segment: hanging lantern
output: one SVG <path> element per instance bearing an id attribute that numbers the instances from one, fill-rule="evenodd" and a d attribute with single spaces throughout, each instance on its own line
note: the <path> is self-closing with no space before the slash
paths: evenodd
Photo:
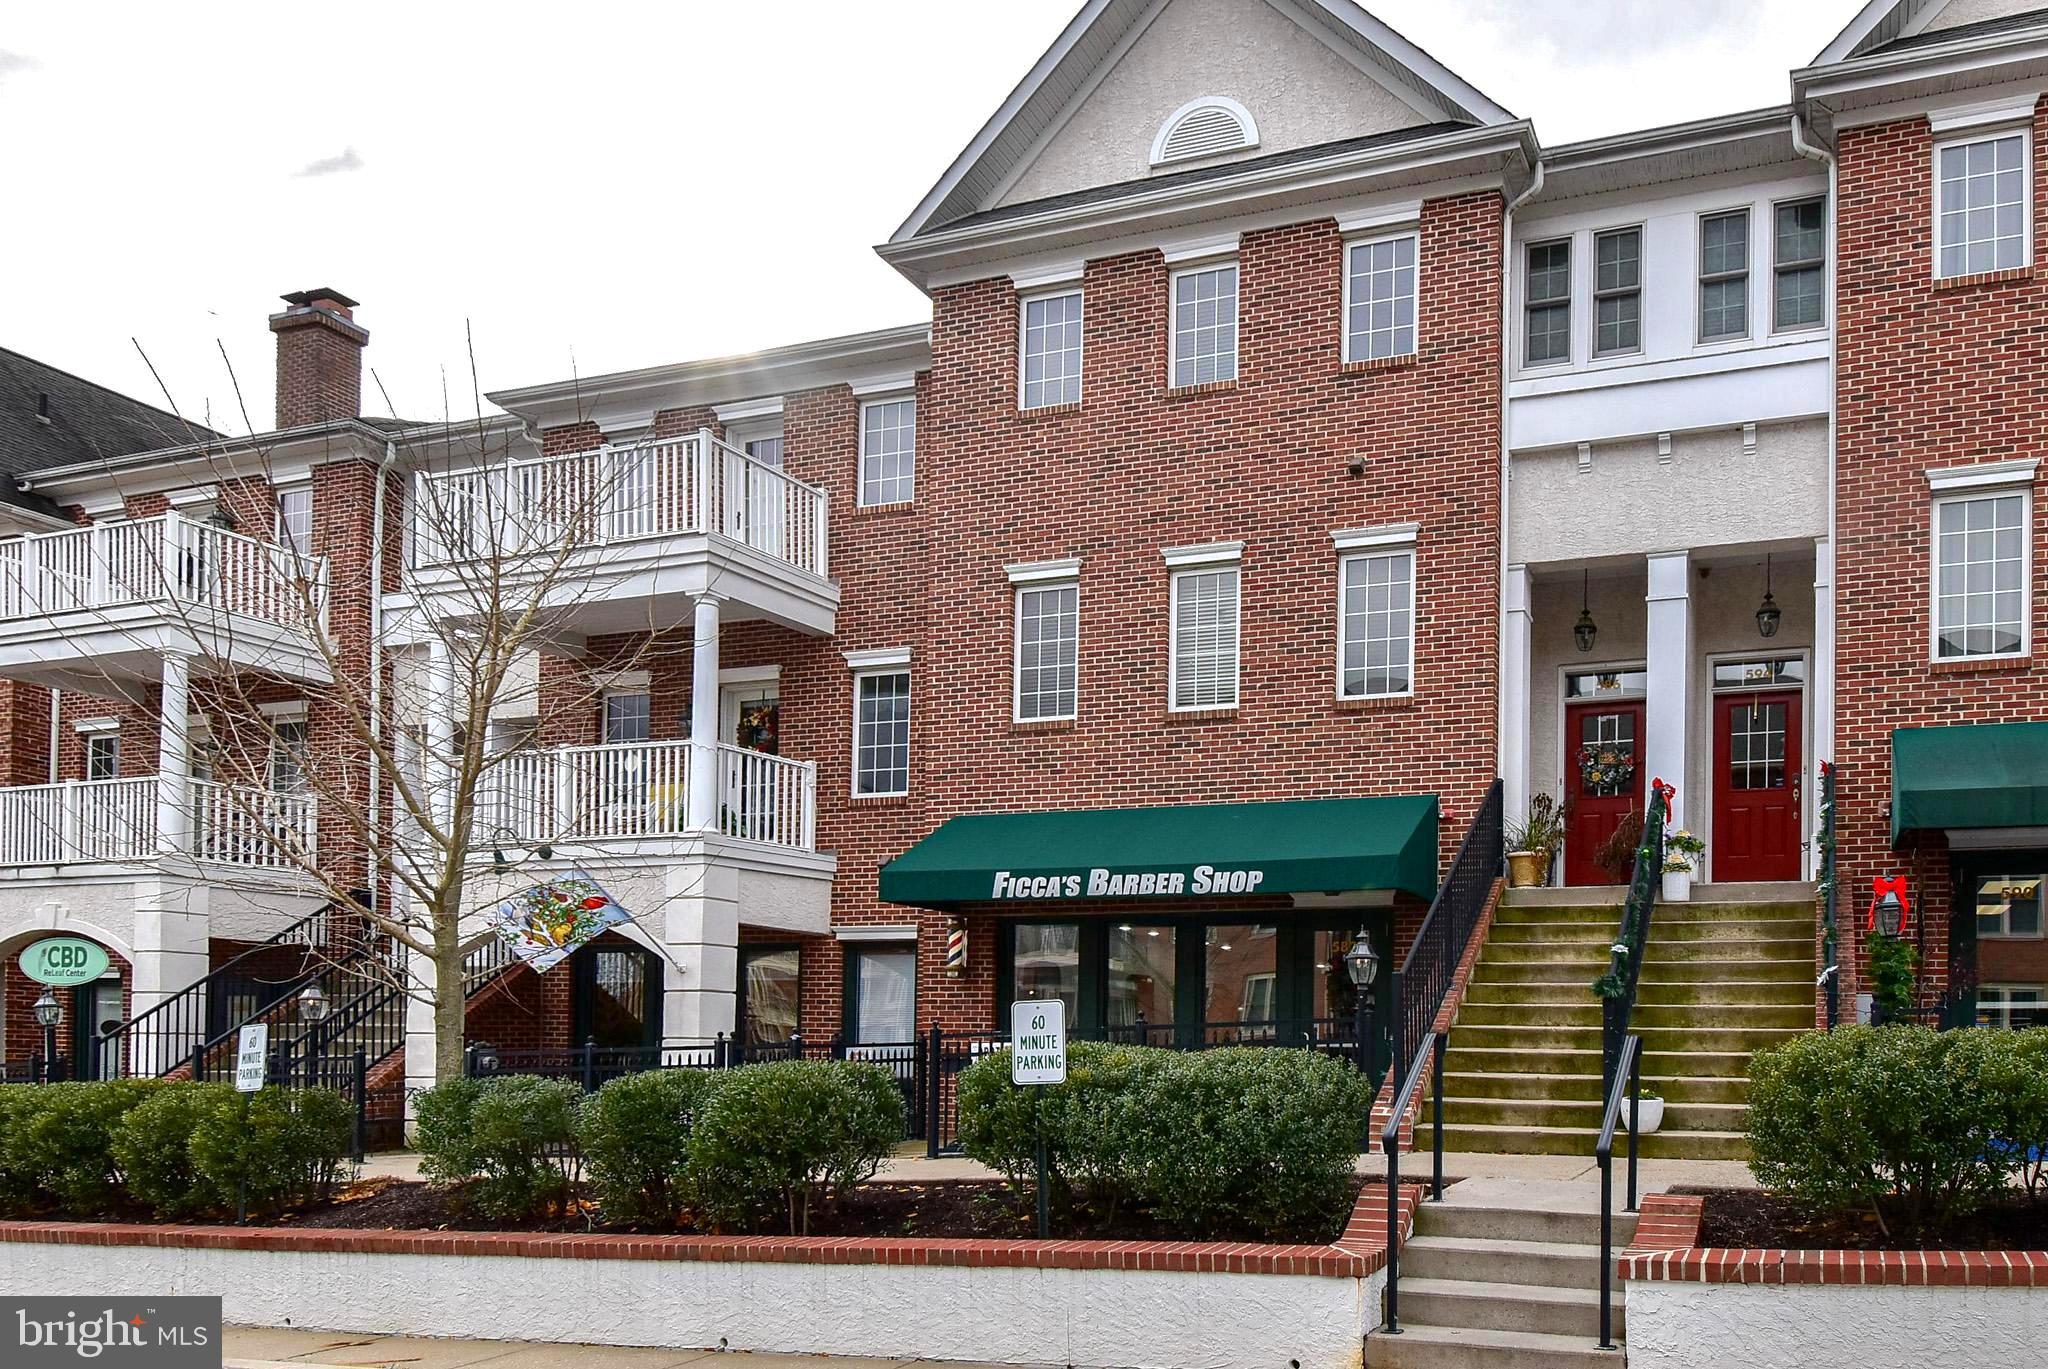
<path id="1" fill-rule="evenodd" d="M 943 971 L 950 977 L 958 977 L 965 973 L 967 954 L 967 933 L 963 920 L 955 918 L 948 923 Z"/>
<path id="2" fill-rule="evenodd" d="M 1771 558 L 1767 552 L 1766 565 L 1766 593 L 1755 616 L 1760 634 L 1765 639 L 1775 637 L 1779 629 L 1782 614 L 1771 591 Z"/>
<path id="3" fill-rule="evenodd" d="M 1597 626 L 1590 612 L 1589 601 L 1589 572 L 1582 572 L 1582 612 L 1573 630 L 1576 649 L 1581 653 L 1589 653 L 1593 648 L 1598 632 Z"/>

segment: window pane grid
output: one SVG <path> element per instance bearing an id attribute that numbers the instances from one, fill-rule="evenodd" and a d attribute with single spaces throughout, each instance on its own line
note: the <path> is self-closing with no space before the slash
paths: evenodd
<path id="1" fill-rule="evenodd" d="M 1174 277 L 1174 335 L 1173 386 L 1182 387 L 1236 379 L 1237 369 L 1238 271 L 1234 264 L 1206 270 L 1186 272 Z"/>
<path id="2" fill-rule="evenodd" d="M 1417 237 L 1411 234 L 1395 238 L 1351 245 L 1347 252 L 1349 301 L 1346 331 L 1347 360 L 1358 361 L 1406 355 L 1417 351 Z"/>
<path id="3" fill-rule="evenodd" d="M 1938 275 L 1944 278 L 2020 267 L 2025 261 L 2025 212 L 2027 176 L 2024 165 L 2025 136 L 2017 133 L 1938 149 L 1937 190 Z"/>
<path id="4" fill-rule="evenodd" d="M 1701 222 L 1700 283 L 1700 333 L 1703 341 L 1747 336 L 1748 248 L 1749 211 L 1742 210 L 1705 217 Z"/>
<path id="5" fill-rule="evenodd" d="M 1412 689 L 1413 552 L 1346 558 L 1341 564 L 1342 608 L 1340 627 L 1340 697 L 1356 698 L 1404 695 Z"/>
<path id="6" fill-rule="evenodd" d="M 1596 236 L 1596 325 L 1595 354 L 1607 354 L 1639 350 L 1641 343 L 1641 232 L 1638 228 L 1603 232 Z"/>
<path id="7" fill-rule="evenodd" d="M 1531 365 L 1570 360 L 1570 242 L 1566 240 L 1530 245 L 1526 255 L 1525 287 L 1526 301 L 1526 360 Z"/>
<path id="8" fill-rule="evenodd" d="M 1239 573 L 1235 568 L 1177 574 L 1173 582 L 1172 704 L 1177 710 L 1235 706 L 1238 701 Z"/>
<path id="9" fill-rule="evenodd" d="M 868 404 L 863 407 L 860 504 L 871 505 L 906 502 L 914 498 L 914 470 L 916 435 L 915 399 L 907 398 Z"/>
<path id="10" fill-rule="evenodd" d="M 1946 658 L 2019 654 L 2026 647 L 2025 569 L 2026 499 L 2021 493 L 1980 498 L 1947 500 L 1937 505 L 1936 586 L 1937 657 Z"/>
<path id="11" fill-rule="evenodd" d="M 1078 587 L 1071 585 L 1019 591 L 1016 655 L 1016 717 L 1028 721 L 1073 718 L 1077 712 Z"/>
<path id="12" fill-rule="evenodd" d="M 1778 206 L 1776 211 L 1774 305 L 1774 326 L 1783 329 L 1817 326 L 1825 321 L 1824 291 L 1826 239 L 1824 203 L 1819 199 Z"/>
<path id="13" fill-rule="evenodd" d="M 1078 403 L 1081 397 L 1082 319 L 1083 297 L 1078 291 L 1056 296 L 1025 301 L 1024 311 L 1022 407 L 1026 409 Z"/>
<path id="14" fill-rule="evenodd" d="M 282 490 L 278 495 L 277 541 L 285 548 L 300 556 L 310 555 L 311 549 L 312 509 L 312 493 L 310 489 Z"/>
<path id="15" fill-rule="evenodd" d="M 861 675 L 856 681 L 855 746 L 855 796 L 907 794 L 910 714 L 910 677 L 907 671 Z"/>

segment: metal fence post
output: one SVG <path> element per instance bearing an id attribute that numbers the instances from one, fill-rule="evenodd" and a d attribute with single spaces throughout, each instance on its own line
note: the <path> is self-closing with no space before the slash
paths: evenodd
<path id="1" fill-rule="evenodd" d="M 587 1036 L 583 1048 L 582 1087 L 585 1094 L 594 1091 L 594 1059 L 595 1045 L 594 1036 Z"/>
<path id="2" fill-rule="evenodd" d="M 941 1029 L 936 1022 L 931 1026 L 924 1058 L 927 1094 L 926 1123 L 927 1159 L 937 1159 L 940 1152 L 940 1059 L 942 1047 Z"/>
<path id="3" fill-rule="evenodd" d="M 368 1103 L 367 1090 L 367 1061 L 366 1052 L 360 1048 L 355 1051 L 353 1058 L 353 1083 L 356 1099 L 356 1110 L 353 1139 L 353 1160 L 360 1165 L 365 1160 Z"/>

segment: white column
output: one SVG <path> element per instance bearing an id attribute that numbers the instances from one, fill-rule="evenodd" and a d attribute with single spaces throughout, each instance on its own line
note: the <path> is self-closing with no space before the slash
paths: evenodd
<path id="1" fill-rule="evenodd" d="M 667 894 L 662 930 L 667 957 L 663 1014 L 663 1041 L 666 1046 L 695 1046 L 712 1043 L 720 1032 L 729 1036 L 735 1031 L 737 994 L 738 871 L 729 861 L 699 854 L 673 863 L 665 871 Z"/>
<path id="2" fill-rule="evenodd" d="M 1814 677 L 1807 696 L 1811 717 L 1811 744 L 1804 768 L 1803 811 L 1806 831 L 1809 875 L 1818 878 L 1820 853 L 1816 839 L 1820 817 L 1820 762 L 1833 762 L 1835 743 L 1835 630 L 1834 553 L 1830 537 L 1815 538 Z"/>
<path id="3" fill-rule="evenodd" d="M 1669 817 L 1673 828 L 1686 826 L 1691 797 L 1687 767 L 1687 726 L 1693 662 L 1693 641 L 1689 597 L 1689 555 L 1682 551 L 1650 555 L 1647 560 L 1647 677 L 1645 761 L 1649 779 L 1660 778 L 1677 789 Z"/>
<path id="4" fill-rule="evenodd" d="M 169 876 L 139 880 L 134 884 L 135 918 L 130 980 L 131 1016 L 140 1016 L 204 978 L 209 970 L 211 888 L 202 882 Z M 138 1037 L 133 1047 L 137 1054 L 133 1072 L 139 1077 L 152 1077 L 188 1056 L 202 1043 L 198 1036 L 168 1033 Z"/>
<path id="5" fill-rule="evenodd" d="M 415 954 L 406 956 L 406 973 L 414 988 L 405 1001 L 405 1032 L 404 1047 L 407 1131 L 410 1135 L 416 1092 L 432 1086 L 436 1081 L 434 1005 L 432 998 L 437 985 L 436 969 L 431 958 Z M 401 887 L 394 889 L 392 913 L 405 919 L 414 911 L 409 893 Z M 562 972 L 568 972 L 565 967 L 556 967 Z"/>
<path id="6" fill-rule="evenodd" d="M 1530 727 L 1532 626 L 1531 577 L 1525 565 L 1508 566 L 1503 591 L 1505 619 L 1501 666 L 1501 774 L 1503 781 L 1504 811 L 1510 821 L 1520 821 L 1527 811 L 1532 792 Z"/>
<path id="7" fill-rule="evenodd" d="M 191 657 L 168 652 L 162 660 L 156 812 L 158 850 L 165 853 L 182 853 L 189 847 L 190 813 L 190 785 L 189 724 Z"/>
<path id="8" fill-rule="evenodd" d="M 698 598 L 693 607 L 691 744 L 690 753 L 688 826 L 693 830 L 711 830 L 717 826 L 717 745 L 719 739 L 720 601 L 709 595 Z"/>
<path id="9" fill-rule="evenodd" d="M 425 751 L 420 771 L 429 791 L 429 809 L 436 823 L 443 826 L 451 821 L 454 807 L 452 754 L 454 745 L 454 664 L 448 646 L 437 637 L 428 639 L 424 685 Z"/>

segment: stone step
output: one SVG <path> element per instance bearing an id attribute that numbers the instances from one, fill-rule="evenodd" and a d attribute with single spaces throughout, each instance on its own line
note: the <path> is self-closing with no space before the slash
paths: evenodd
<path id="1" fill-rule="evenodd" d="M 1492 1282 L 1589 1289 L 1597 1286 L 1599 1266 L 1598 1244 L 1515 1240 L 1491 1237 L 1415 1235 L 1403 1247 L 1400 1266 L 1404 1277 L 1482 1280 Z"/>
<path id="2" fill-rule="evenodd" d="M 1652 919 L 1650 944 L 1712 940 L 1813 940 L 1816 922 L 1810 914 L 1802 917 L 1779 918 L 1676 920 Z M 1602 920 L 1495 923 L 1488 935 L 1488 942 L 1506 945 L 1533 942 L 1588 942 L 1612 944 L 1620 930 L 1617 920 Z"/>
<path id="3" fill-rule="evenodd" d="M 1778 882 L 1718 883 L 1704 882 L 1693 884 L 1689 901 L 1691 905 L 1747 902 L 1812 904 L 1817 896 L 1817 885 L 1811 881 L 1782 881 Z M 1504 891 L 1503 907 L 1551 905 L 1619 906 L 1627 892 L 1624 884 L 1590 886 L 1521 888 Z M 1687 906 L 1659 898 L 1659 907 Z"/>
<path id="4" fill-rule="evenodd" d="M 1656 960 L 1646 958 L 1638 983 L 1645 987 L 1661 984 L 1693 984 L 1705 982 L 1745 982 L 1778 981 L 1800 985 L 1810 997 L 1817 972 L 1815 959 L 1810 955 L 1777 958 Z"/>
<path id="5" fill-rule="evenodd" d="M 1558 1074 L 1491 1072 L 1447 1072 L 1445 1076 L 1446 1097 L 1599 1101 L 1604 1097 L 1600 1074 Z M 1745 1077 L 1688 1077 L 1660 1078 L 1646 1074 L 1643 1082 L 1657 1090 L 1670 1104 L 1691 1103 L 1740 1104 L 1746 1102 L 1748 1081 Z M 1429 1117 L 1429 1103 L 1424 1102 L 1424 1117 Z"/>
<path id="6" fill-rule="evenodd" d="M 1364 1347 L 1364 1369 L 1618 1369 L 1626 1363 L 1622 1350 L 1600 1351 L 1591 1338 L 1412 1323 L 1404 1320 L 1402 1334 L 1392 1336 L 1379 1331 L 1368 1335 Z"/>
<path id="7" fill-rule="evenodd" d="M 1532 1129 L 1577 1129 L 1597 1132 L 1604 1117 L 1604 1098 L 1542 1098 L 1530 1099 L 1470 1098 L 1446 1095 L 1444 1110 L 1447 1136 L 1455 1127 L 1490 1126 Z M 1743 1134 L 1746 1124 L 1746 1103 L 1679 1103 L 1667 1101 L 1662 1126 L 1676 1132 Z M 1627 1112 L 1624 1108 L 1623 1125 L 1625 1129 Z"/>
<path id="8" fill-rule="evenodd" d="M 1598 1138 L 1596 1128 L 1535 1128 L 1474 1125 L 1454 1127 L 1446 1124 L 1445 1147 L 1449 1153 L 1551 1154 L 1593 1157 Z M 1649 1158 L 1749 1160 L 1750 1156 L 1745 1136 L 1734 1133 L 1661 1131 L 1641 1138 L 1640 1154 Z M 1627 1139 L 1618 1131 L 1615 1148 L 1615 1164 L 1622 1165 Z"/>
<path id="9" fill-rule="evenodd" d="M 1446 1073 L 1600 1074 L 1603 1068 L 1600 1047 L 1562 1049 L 1527 1045 L 1518 1042 L 1473 1046 L 1459 1044 L 1454 1030 L 1452 1046 L 1446 1052 Z M 1643 1054 L 1643 1073 L 1646 1078 L 1746 1078 L 1751 1054 L 1747 1051 L 1650 1051 Z"/>
<path id="10" fill-rule="evenodd" d="M 1412 1324 L 1576 1337 L 1582 1340 L 1597 1340 L 1599 1325 L 1599 1296 L 1597 1290 L 1440 1279 L 1401 1278 L 1399 1289 L 1399 1306 L 1404 1328 Z M 1624 1334 L 1624 1300 L 1619 1282 L 1610 1301 L 1612 1333 L 1618 1341 Z"/>
<path id="11" fill-rule="evenodd" d="M 1732 1005 L 1801 1007 L 1810 1019 L 1813 1001 L 1812 986 L 1800 979 L 1731 980 L 1685 983 L 1639 982 L 1638 1006 Z M 1467 986 L 1464 1005 L 1506 1005 L 1569 1002 L 1575 994 L 1589 992 L 1590 979 L 1574 974 L 1556 980 L 1484 981 L 1476 979 Z"/>
<path id="12" fill-rule="evenodd" d="M 1653 924 L 1659 926 L 1703 922 L 1732 922 L 1763 919 L 1795 919 L 1813 922 L 1817 916 L 1817 905 L 1812 902 L 1772 902 L 1672 903 L 1658 902 L 1653 912 Z M 1619 904 L 1598 905 L 1504 906 L 1496 911 L 1493 926 L 1589 921 L 1618 925 L 1621 912 Z"/>
<path id="13" fill-rule="evenodd" d="M 1697 961 L 1738 962 L 1798 962 L 1807 974 L 1814 973 L 1814 940 L 1810 933 L 1794 938 L 1719 938 L 1668 940 L 1653 935 L 1645 954 L 1645 973 L 1650 967 Z M 1604 966 L 1611 957 L 1611 927 L 1598 939 L 1571 941 L 1545 940 L 1501 940 L 1490 935 L 1481 953 L 1478 967 L 1529 962 L 1576 963 Z"/>
<path id="14" fill-rule="evenodd" d="M 1415 1231 L 1417 1235 L 1524 1241 L 1559 1244 L 1594 1246 L 1599 1242 L 1599 1218 L 1596 1210 L 1577 1211 L 1472 1203 L 1425 1201 L 1416 1208 Z M 1637 1215 L 1616 1211 L 1612 1220 L 1617 1249 L 1626 1244 L 1636 1229 Z"/>
<path id="15" fill-rule="evenodd" d="M 1672 1005 L 1639 1001 L 1631 1017 L 1632 1029 L 1679 1028 L 1714 1030 L 1765 1028 L 1809 1029 L 1813 1024 L 1813 1007 L 1804 1004 L 1782 1005 L 1736 1003 Z M 1581 986 L 1577 1000 L 1561 997 L 1554 1001 L 1500 1003 L 1465 1001 L 1456 1018 L 1458 1025 L 1516 1025 L 1536 1027 L 1600 1027 L 1604 1009 L 1587 984 Z"/>
<path id="16" fill-rule="evenodd" d="M 1747 1028 L 1631 1025 L 1647 1052 L 1754 1053 L 1812 1030 L 1811 1022 L 1802 1027 Z M 1564 1050 L 1599 1050 L 1602 1044 L 1599 1026 L 1565 1026 L 1470 1024 L 1460 1021 L 1449 1032 L 1449 1050 L 1514 1048 Z"/>

